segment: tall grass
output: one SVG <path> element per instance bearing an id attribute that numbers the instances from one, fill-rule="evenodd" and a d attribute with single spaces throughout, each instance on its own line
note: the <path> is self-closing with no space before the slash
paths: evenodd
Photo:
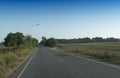
<path id="1" fill-rule="evenodd" d="M 20 64 L 22 64 L 25 59 L 33 52 L 34 48 L 29 49 L 27 48 L 13 47 L 8 47 L 0 46 L 0 78 L 9 78 L 10 75 L 18 68 Z"/>
<path id="2" fill-rule="evenodd" d="M 118 42 L 104 42 L 100 43 L 87 43 L 73 44 L 62 44 L 58 45 L 61 46 L 59 48 L 69 53 L 74 53 L 72 54 L 78 55 L 89 58 L 94 59 L 96 59 L 102 61 L 108 62 L 114 64 L 120 65 L 120 43 Z"/>

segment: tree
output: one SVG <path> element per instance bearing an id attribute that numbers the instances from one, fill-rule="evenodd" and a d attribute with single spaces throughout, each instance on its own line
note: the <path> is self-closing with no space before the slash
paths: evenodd
<path id="1" fill-rule="evenodd" d="M 24 39 L 24 37 L 23 33 L 17 32 L 15 35 L 17 41 L 15 42 L 17 42 L 17 46 L 19 46 L 23 43 Z"/>
<path id="2" fill-rule="evenodd" d="M 38 40 L 35 38 L 33 38 L 29 35 L 28 34 L 25 38 L 23 43 L 22 46 L 26 48 L 26 47 L 29 48 L 35 47 L 38 46 Z"/>
<path id="3" fill-rule="evenodd" d="M 5 46 L 20 46 L 22 43 L 24 39 L 24 37 L 23 33 L 18 32 L 16 33 L 9 33 L 4 40 L 5 40 L 4 44 L 5 42 Z"/>
<path id="4" fill-rule="evenodd" d="M 45 44 L 45 43 L 47 39 L 47 38 L 43 36 L 42 39 L 43 40 L 39 43 L 41 44 Z"/>
<path id="5" fill-rule="evenodd" d="M 31 42 L 32 40 L 32 46 L 34 47 L 38 46 L 38 40 L 34 38 L 32 38 Z"/>
<path id="6" fill-rule="evenodd" d="M 92 38 L 93 42 L 103 42 L 105 40 L 101 37 L 94 37 L 96 38 Z"/>
<path id="7" fill-rule="evenodd" d="M 4 40 L 5 40 L 4 44 L 6 45 L 4 46 L 9 46 L 16 45 L 14 44 L 15 42 L 14 38 L 13 33 L 9 33 Z"/>
<path id="8" fill-rule="evenodd" d="M 26 35 L 22 44 L 22 47 L 26 48 L 30 48 L 30 42 L 31 36 L 27 35 L 27 37 Z"/>
<path id="9" fill-rule="evenodd" d="M 109 38 L 108 39 L 107 37 L 106 42 L 118 42 L 119 40 L 120 39 L 116 39 L 112 37 Z"/>
<path id="10" fill-rule="evenodd" d="M 45 45 L 45 46 L 54 47 L 58 44 L 57 43 L 56 39 L 52 38 L 50 38 L 46 40 Z"/>
<path id="11" fill-rule="evenodd" d="M 91 39 L 88 37 L 83 38 L 81 39 L 81 43 L 84 43 L 91 42 Z"/>

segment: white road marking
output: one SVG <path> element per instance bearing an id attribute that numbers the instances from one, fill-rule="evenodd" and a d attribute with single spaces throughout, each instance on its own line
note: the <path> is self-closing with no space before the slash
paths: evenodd
<path id="1" fill-rule="evenodd" d="M 36 53 L 34 53 L 30 59 L 24 67 L 22 71 L 20 73 L 17 78 L 21 78 L 22 75 L 30 63 L 33 58 L 36 54 L 38 51 L 36 51 Z"/>
<path id="2" fill-rule="evenodd" d="M 120 66 L 119 66 L 112 64 L 104 62 L 98 61 L 94 59 L 90 59 L 83 57 L 77 56 L 69 53 L 69 54 L 59 50 L 55 52 L 60 52 L 64 54 L 68 55 L 82 59 L 86 61 L 93 62 L 99 64 L 105 65 L 110 67 L 115 68 L 120 70 Z M 54 51 L 56 50 L 52 49 L 50 50 L 54 50 Z"/>

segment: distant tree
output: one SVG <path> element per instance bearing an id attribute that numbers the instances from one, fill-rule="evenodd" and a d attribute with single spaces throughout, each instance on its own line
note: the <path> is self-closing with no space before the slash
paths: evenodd
<path id="1" fill-rule="evenodd" d="M 94 37 L 96 38 L 92 38 L 93 42 L 103 42 L 105 40 L 101 37 Z"/>
<path id="2" fill-rule="evenodd" d="M 86 38 L 82 38 L 80 42 L 83 43 L 91 42 L 91 39 L 88 37 L 84 37 Z"/>
<path id="3" fill-rule="evenodd" d="M 119 39 L 116 39 L 112 37 L 108 38 L 106 38 L 106 41 L 109 42 L 116 42 L 120 41 Z"/>
<path id="4" fill-rule="evenodd" d="M 41 44 L 45 44 L 45 43 L 47 39 L 47 38 L 43 36 L 42 39 L 43 40 L 39 43 Z"/>
<path id="5" fill-rule="evenodd" d="M 91 39 L 92 38 L 86 37 L 85 38 L 81 38 L 75 39 L 76 38 L 72 39 L 56 39 L 58 43 L 61 43 L 59 44 L 64 43 L 83 43 L 96 42 L 120 42 L 120 39 L 111 37 L 109 38 L 95 37 Z"/>
<path id="6" fill-rule="evenodd" d="M 57 43 L 56 39 L 52 38 L 48 39 L 47 39 L 45 43 L 45 46 L 54 47 L 58 44 Z"/>

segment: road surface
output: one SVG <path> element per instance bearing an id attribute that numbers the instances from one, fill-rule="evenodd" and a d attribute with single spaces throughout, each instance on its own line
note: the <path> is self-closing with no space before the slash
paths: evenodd
<path id="1" fill-rule="evenodd" d="M 46 47 L 39 47 L 38 49 L 28 61 L 15 72 L 11 78 L 120 78 L 120 68 L 118 67 L 116 67 L 109 65 L 102 63 L 104 64 L 95 61 L 91 61 L 86 59 L 77 57 L 63 53 L 64 52 L 59 52 Z"/>

